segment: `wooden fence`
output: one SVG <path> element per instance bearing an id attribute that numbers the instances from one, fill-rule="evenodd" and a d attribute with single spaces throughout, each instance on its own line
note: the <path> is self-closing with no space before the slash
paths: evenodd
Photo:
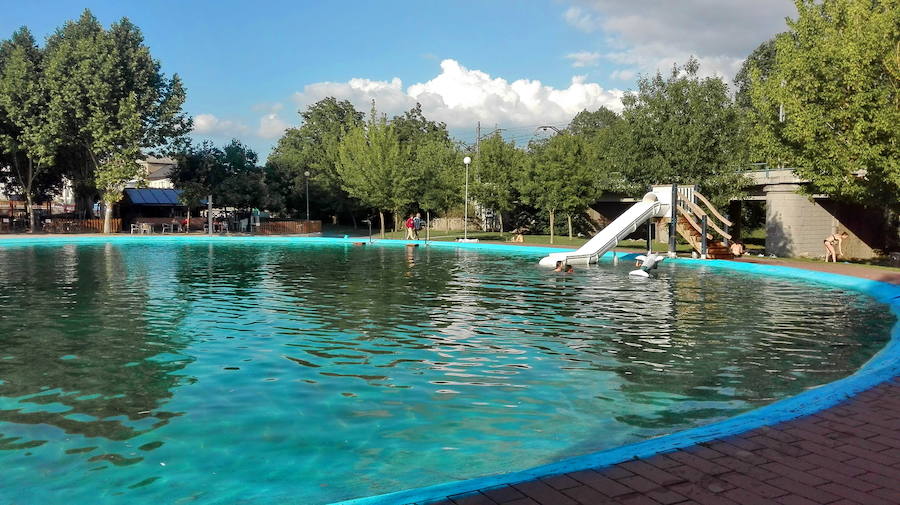
<path id="1" fill-rule="evenodd" d="M 103 233 L 103 219 L 82 219 L 60 218 L 45 218 L 41 224 L 43 231 L 50 233 Z M 121 219 L 115 218 L 111 220 L 111 232 L 116 233 L 121 230 Z"/>
<path id="2" fill-rule="evenodd" d="M 259 225 L 257 233 L 261 235 L 279 235 L 302 234 L 321 233 L 322 229 L 322 222 L 313 220 L 309 221 L 303 220 L 266 220 Z"/>

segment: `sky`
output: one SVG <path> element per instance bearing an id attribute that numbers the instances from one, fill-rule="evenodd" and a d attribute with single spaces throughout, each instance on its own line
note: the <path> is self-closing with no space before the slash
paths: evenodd
<path id="1" fill-rule="evenodd" d="M 235 137 L 256 150 L 264 160 L 286 128 L 300 125 L 299 111 L 327 96 L 350 100 L 358 110 L 368 113 L 373 98 L 380 113 L 395 116 L 421 102 L 426 118 L 445 122 L 455 138 L 470 144 L 480 120 L 483 134 L 500 127 L 507 138 L 523 143 L 540 134 L 539 126 L 564 127 L 578 111 L 605 106 L 619 112 L 622 94 L 635 89 L 637 76 L 664 72 L 694 56 L 699 60 L 701 74 L 721 76 L 730 82 L 745 57 L 758 45 L 786 28 L 785 19 L 797 14 L 791 0 L 399 0 L 323 2 L 308 0 L 190 0 L 128 0 L 102 1 L 0 0 L 0 38 L 6 38 L 25 24 L 42 42 L 67 20 L 75 20 L 86 7 L 106 26 L 126 16 L 142 30 L 147 44 L 166 75 L 179 74 L 187 89 L 186 112 L 194 118 L 194 138 L 223 144 Z"/>

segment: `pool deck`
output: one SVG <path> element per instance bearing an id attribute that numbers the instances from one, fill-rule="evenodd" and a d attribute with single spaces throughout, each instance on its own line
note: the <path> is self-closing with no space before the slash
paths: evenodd
<path id="1" fill-rule="evenodd" d="M 776 505 L 851 504 L 895 505 L 900 502 L 900 379 L 894 378 L 829 409 L 812 415 L 684 449 L 611 466 L 546 477 L 530 481 L 482 490 L 469 494 L 452 496 L 430 505 L 599 505 L 604 504 L 641 505 L 727 505 L 772 504 Z"/>
<path id="2" fill-rule="evenodd" d="M 803 417 L 666 453 L 609 466 L 556 475 L 450 496 L 441 501 L 420 503 L 415 505 L 644 505 L 804 505 L 823 504 L 900 505 L 900 377 L 894 377 L 831 408 Z M 900 273 L 861 265 L 746 258 L 738 260 L 795 267 L 866 278 L 900 285 Z"/>

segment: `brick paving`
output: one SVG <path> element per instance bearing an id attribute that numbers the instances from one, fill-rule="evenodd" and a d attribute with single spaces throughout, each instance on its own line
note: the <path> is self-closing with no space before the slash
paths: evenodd
<path id="1" fill-rule="evenodd" d="M 900 505 L 900 377 L 896 377 L 829 409 L 790 421 L 752 430 L 742 434 L 643 459 L 624 462 L 616 465 L 579 471 L 452 496 L 427 505 L 806 505 L 822 504 Z"/>

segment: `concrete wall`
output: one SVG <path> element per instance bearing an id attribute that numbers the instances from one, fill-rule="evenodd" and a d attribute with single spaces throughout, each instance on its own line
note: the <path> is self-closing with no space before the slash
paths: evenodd
<path id="1" fill-rule="evenodd" d="M 765 187 L 766 203 L 766 252 L 778 256 L 825 257 L 824 239 L 832 233 L 846 231 L 851 234 L 842 246 L 845 258 L 871 258 L 877 254 L 872 247 L 864 241 L 836 215 L 826 207 L 830 203 L 826 200 L 821 201 L 796 193 L 801 187 L 797 184 L 778 184 Z M 877 227 L 877 223 L 871 223 Z"/>

